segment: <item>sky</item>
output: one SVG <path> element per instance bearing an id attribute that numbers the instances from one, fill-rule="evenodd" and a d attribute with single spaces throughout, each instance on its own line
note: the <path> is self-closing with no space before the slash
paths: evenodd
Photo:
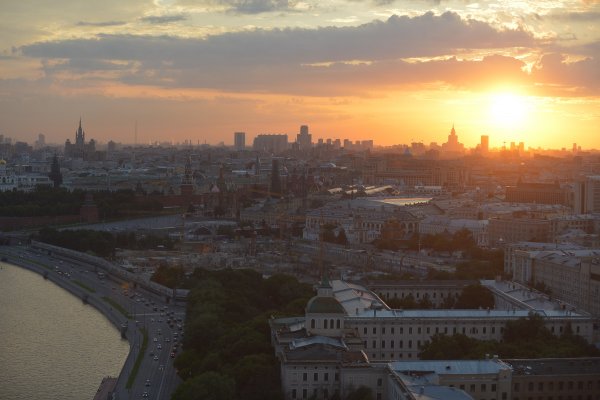
<path id="1" fill-rule="evenodd" d="M 233 144 L 233 131 L 245 131 L 248 145 L 257 134 L 286 133 L 293 142 L 301 125 L 309 125 L 313 138 L 344 138 L 375 141 L 375 145 L 445 142 L 453 124 L 460 141 L 473 148 L 483 135 L 490 135 L 490 146 L 523 141 L 526 147 L 571 148 L 574 142 L 585 149 L 600 148 L 600 0 L 491 1 L 437 0 L 105 0 L 101 2 L 74 0 L 0 0 L 0 134 L 32 143 L 41 132 L 48 142 L 60 143 L 73 138 L 81 116 L 87 139 L 134 143 L 136 122 L 138 145 L 160 141 Z"/>

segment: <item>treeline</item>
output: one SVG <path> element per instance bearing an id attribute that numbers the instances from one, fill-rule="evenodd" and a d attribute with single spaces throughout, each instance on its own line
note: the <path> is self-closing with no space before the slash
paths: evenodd
<path id="1" fill-rule="evenodd" d="M 462 334 L 457 334 L 450 336 L 442 334 L 433 335 L 431 342 L 423 347 L 420 354 L 420 359 L 431 360 L 460 359 L 483 359 L 487 355 L 497 355 L 501 358 L 556 358 L 579 357 L 595 357 L 600 356 L 600 352 L 595 346 L 588 344 L 584 338 L 574 334 L 569 324 L 561 336 L 555 336 L 545 327 L 542 317 L 533 313 L 529 317 L 507 322 L 501 341 L 492 340 L 486 341 L 474 339 Z"/>
<path id="2" fill-rule="evenodd" d="M 44 186 L 38 186 L 33 192 L 26 192 L 15 190 L 0 193 L 0 216 L 22 217 L 72 215 L 78 214 L 85 200 L 86 192 L 78 189 L 71 191 L 64 188 L 56 188 Z M 104 219 L 114 219 L 133 214 L 138 215 L 142 213 L 154 213 L 162 210 L 162 204 L 155 199 L 137 196 L 133 190 L 120 190 L 116 191 L 92 191 L 94 202 L 98 208 L 100 217 Z"/>
<path id="3" fill-rule="evenodd" d="M 119 233 L 113 234 L 109 232 L 82 229 L 80 230 L 63 230 L 59 231 L 52 228 L 42 228 L 32 239 L 57 246 L 95 255 L 106 258 L 113 258 L 116 248 L 120 248 L 136 250 L 155 249 L 159 246 L 164 246 L 165 249 L 173 249 L 175 242 L 168 237 L 152 235 L 136 236 L 135 233 Z"/>
<path id="4" fill-rule="evenodd" d="M 264 280 L 259 272 L 251 270 L 230 270 L 210 271 L 197 268 L 192 277 L 194 284 L 188 297 L 185 337 L 183 343 L 183 352 L 175 359 L 175 366 L 184 381 L 177 389 L 172 400 L 228 400 L 232 399 L 257 400 L 282 399 L 279 365 L 270 342 L 270 330 L 268 322 L 271 315 L 303 315 L 305 304 L 313 294 L 309 286 L 298 282 L 295 278 L 284 275 L 276 275 Z"/>

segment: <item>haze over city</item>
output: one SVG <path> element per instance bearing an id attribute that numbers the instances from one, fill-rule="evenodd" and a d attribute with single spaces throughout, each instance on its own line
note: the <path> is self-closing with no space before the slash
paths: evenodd
<path id="1" fill-rule="evenodd" d="M 246 131 L 249 139 L 261 133 L 297 133 L 298 124 L 310 124 L 314 138 L 345 137 L 352 140 L 373 139 L 377 145 L 442 141 L 454 122 L 462 142 L 474 148 L 481 135 L 490 135 L 490 148 L 515 140 L 534 147 L 569 148 L 574 141 L 584 148 L 600 148 L 600 60 L 600 4 L 596 1 L 569 0 L 551 2 L 471 1 L 259 1 L 214 0 L 73 2 L 64 0 L 55 2 L 35 1 L 4 2 L 1 7 L 0 68 L 0 134 L 32 143 L 40 132 L 53 144 L 72 138 L 79 117 L 83 117 L 88 137 L 104 142 L 134 143 L 134 121 L 138 121 L 138 144 L 165 140 L 232 144 L 233 131 Z"/>

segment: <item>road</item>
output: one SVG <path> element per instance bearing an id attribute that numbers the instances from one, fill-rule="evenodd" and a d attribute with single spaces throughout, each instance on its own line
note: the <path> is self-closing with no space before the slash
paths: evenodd
<path id="1" fill-rule="evenodd" d="M 116 391 L 116 400 L 139 399 L 168 399 L 181 381 L 174 368 L 171 353 L 180 351 L 180 344 L 185 318 L 185 307 L 178 305 L 166 304 L 164 296 L 157 296 L 138 287 L 134 288 L 126 282 L 117 281 L 108 275 L 102 279 L 91 265 L 54 254 L 50 255 L 26 246 L 0 246 L 0 254 L 8 262 L 24 266 L 36 271 L 81 298 L 86 297 L 86 301 L 99 309 L 117 326 L 126 327 L 125 333 L 130 343 L 130 353 L 118 379 Z M 135 380 L 130 388 L 126 387 L 127 381 L 142 346 L 143 330 L 148 333 L 148 344 Z M 100 376 L 97 383 L 100 384 L 102 377 Z"/>

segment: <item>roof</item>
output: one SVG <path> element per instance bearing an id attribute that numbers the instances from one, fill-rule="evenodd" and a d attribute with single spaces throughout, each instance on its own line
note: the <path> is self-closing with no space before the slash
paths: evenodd
<path id="1" fill-rule="evenodd" d="M 322 296 L 316 296 L 311 298 L 307 304 L 306 313 L 315 314 L 345 314 L 344 308 L 334 297 Z"/>
<path id="2" fill-rule="evenodd" d="M 449 321 L 468 318 L 479 319 L 486 318 L 510 319 L 527 318 L 531 312 L 533 312 L 545 318 L 591 319 L 588 315 L 583 315 L 573 311 L 567 310 L 537 310 L 533 311 L 529 310 L 483 310 L 463 309 L 465 310 L 453 309 L 401 310 L 384 310 L 367 310 L 349 317 L 350 320 L 357 318 L 404 318 L 408 319 L 427 318 L 441 318 Z"/>
<path id="3" fill-rule="evenodd" d="M 426 360 L 408 361 L 401 361 L 393 362 L 389 364 L 391 370 L 398 374 L 420 373 L 427 372 L 431 374 L 446 375 L 461 375 L 466 374 L 470 375 L 485 374 L 496 374 L 503 370 L 511 369 L 511 366 L 498 359 L 488 359 L 486 360 L 436 360 L 430 361 Z"/>

